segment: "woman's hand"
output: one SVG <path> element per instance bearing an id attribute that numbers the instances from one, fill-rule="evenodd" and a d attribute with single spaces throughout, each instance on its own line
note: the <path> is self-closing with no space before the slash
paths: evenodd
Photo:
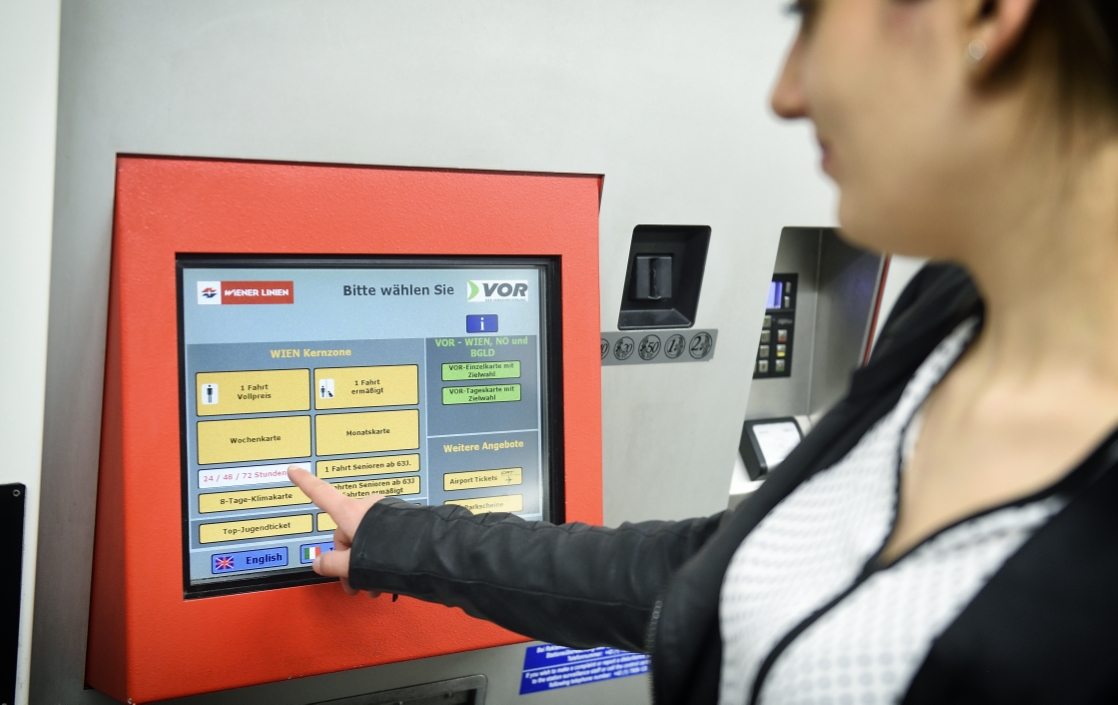
<path id="1" fill-rule="evenodd" d="M 330 484 L 316 477 L 306 470 L 295 466 L 289 466 L 288 471 L 289 479 L 297 486 L 321 509 L 328 513 L 337 525 L 334 535 L 334 550 L 323 553 L 316 558 L 313 564 L 314 571 L 320 575 L 340 578 L 343 589 L 350 595 L 356 595 L 359 591 L 352 588 L 348 580 L 351 547 L 354 535 L 363 517 L 370 507 L 382 499 L 382 495 L 377 494 L 361 499 L 348 498 Z"/>

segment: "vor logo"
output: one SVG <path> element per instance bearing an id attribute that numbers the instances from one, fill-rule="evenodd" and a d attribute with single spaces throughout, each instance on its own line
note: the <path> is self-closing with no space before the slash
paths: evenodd
<path id="1" fill-rule="evenodd" d="M 467 301 L 476 303 L 492 301 L 528 301 L 528 281 L 499 281 L 467 280 Z"/>

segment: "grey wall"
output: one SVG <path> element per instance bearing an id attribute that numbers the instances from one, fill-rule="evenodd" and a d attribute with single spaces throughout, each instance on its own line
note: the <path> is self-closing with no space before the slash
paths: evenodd
<path id="1" fill-rule="evenodd" d="M 54 230 L 44 442 L 42 526 L 32 668 L 32 702 L 83 702 L 82 685 L 97 468 L 115 155 L 129 153 L 458 168 L 605 174 L 601 219 L 602 330 L 615 327 L 631 231 L 640 223 L 705 224 L 714 229 L 696 327 L 721 331 L 713 363 L 606 368 L 603 372 L 605 514 L 607 523 L 651 517 L 671 518 L 717 511 L 725 506 L 766 291 L 781 228 L 788 223 L 830 223 L 832 193 L 817 174 L 815 150 L 807 126 L 779 127 L 766 108 L 767 92 L 793 28 L 778 2 L 727 0 L 303 0 L 148 2 L 140 0 L 76 0 L 63 2 Z"/>
<path id="2" fill-rule="evenodd" d="M 58 51 L 60 10 L 59 0 L 43 0 L 31 3 L 18 0 L 0 0 L 0 247 L 0 341 L 0 388 L 20 391 L 0 397 L 0 447 L 4 448 L 6 458 L 0 468 L 0 484 L 21 483 L 26 487 L 26 505 L 16 699 L 20 703 L 26 702 L 30 662 L 44 405 L 57 102 Z M 8 546 L 11 561 L 18 547 Z"/>

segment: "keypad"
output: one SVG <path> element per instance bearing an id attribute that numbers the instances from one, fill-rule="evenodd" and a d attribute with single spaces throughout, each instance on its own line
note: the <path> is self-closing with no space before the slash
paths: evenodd
<path id="1" fill-rule="evenodd" d="M 759 338 L 757 360 L 754 373 L 754 378 L 779 377 L 789 377 L 792 371 L 792 350 L 795 322 L 796 303 L 798 288 L 798 274 L 776 274 L 773 278 L 774 283 L 770 293 L 769 305 L 777 306 L 766 311 L 763 320 L 762 330 Z"/>

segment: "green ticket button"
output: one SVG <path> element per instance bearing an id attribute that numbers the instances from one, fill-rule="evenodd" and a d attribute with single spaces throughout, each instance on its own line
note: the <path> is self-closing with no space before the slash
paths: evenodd
<path id="1" fill-rule="evenodd" d="M 516 384 L 508 385 L 443 387 L 443 405 L 501 402 L 512 402 L 521 400 L 521 385 Z"/>
<path id="2" fill-rule="evenodd" d="M 499 362 L 476 362 L 446 363 L 442 364 L 442 381 L 482 380 L 495 379 L 521 378 L 521 363 L 517 361 L 501 361 Z"/>

